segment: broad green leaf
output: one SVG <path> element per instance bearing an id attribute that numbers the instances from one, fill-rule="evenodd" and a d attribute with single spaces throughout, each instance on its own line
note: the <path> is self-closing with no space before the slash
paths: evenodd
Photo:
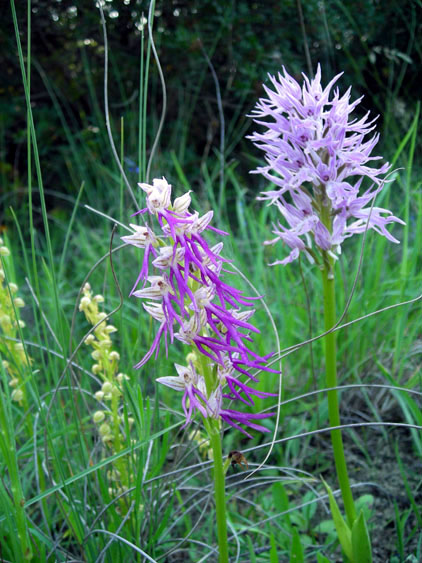
<path id="1" fill-rule="evenodd" d="M 364 494 L 356 499 L 355 506 L 357 514 L 362 510 L 364 514 L 364 517 L 367 521 L 369 519 L 374 503 L 374 496 L 370 494 Z"/>
<path id="2" fill-rule="evenodd" d="M 352 528 L 352 541 L 353 563 L 372 563 L 371 545 L 365 519 L 362 510 L 358 517 L 354 522 Z"/>
<path id="3" fill-rule="evenodd" d="M 289 509 L 289 505 L 288 497 L 282 482 L 275 482 L 272 487 L 272 491 L 274 504 L 277 512 L 281 512 Z"/>
<path id="4" fill-rule="evenodd" d="M 292 540 L 290 556 L 290 563 L 304 563 L 304 554 L 299 534 L 297 529 L 293 529 Z"/>
<path id="5" fill-rule="evenodd" d="M 289 510 L 289 503 L 288 496 L 284 487 L 281 482 L 277 482 L 272 485 L 272 490 L 274 505 L 278 513 L 279 512 L 283 512 Z M 285 520 L 285 522 L 289 529 L 291 528 L 291 520 L 289 514 L 285 514 L 283 517 Z"/>
<path id="6" fill-rule="evenodd" d="M 279 563 L 279 558 L 277 552 L 276 543 L 275 538 L 273 533 L 271 533 L 270 538 L 270 546 L 271 544 L 270 553 L 270 563 Z"/>
<path id="7" fill-rule="evenodd" d="M 318 533 L 329 534 L 335 534 L 336 529 L 334 523 L 332 519 L 328 519 L 318 523 L 318 528 L 317 526 Z"/>
<path id="8" fill-rule="evenodd" d="M 323 479 L 323 482 L 327 490 L 329 498 L 329 502 L 332 516 L 336 527 L 338 538 L 340 542 L 342 548 L 346 556 L 351 560 L 353 560 L 353 556 L 351 535 L 351 531 L 341 514 L 331 489 L 327 483 Z"/>

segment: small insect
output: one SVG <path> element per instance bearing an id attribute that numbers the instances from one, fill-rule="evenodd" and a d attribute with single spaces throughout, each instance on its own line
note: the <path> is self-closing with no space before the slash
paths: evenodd
<path id="1" fill-rule="evenodd" d="M 244 465 L 248 470 L 248 463 L 245 457 L 241 452 L 234 450 L 229 453 L 228 457 L 231 461 L 231 465 L 234 466 L 237 464 L 240 465 Z"/>

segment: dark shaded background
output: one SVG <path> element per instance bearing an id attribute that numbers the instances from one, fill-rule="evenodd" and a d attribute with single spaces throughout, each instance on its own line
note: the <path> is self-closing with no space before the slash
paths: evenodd
<path id="1" fill-rule="evenodd" d="M 255 150 L 245 136 L 253 126 L 246 116 L 261 93 L 267 72 L 276 73 L 283 65 L 299 79 L 301 70 L 308 73 L 305 43 L 314 69 L 318 61 L 322 63 L 324 84 L 336 73 L 345 71 L 340 83 L 342 90 L 352 83 L 354 96 L 365 95 L 362 109 L 380 114 L 380 123 L 389 139 L 399 143 L 412 118 L 416 102 L 421 99 L 422 13 L 420 0 L 395 1 L 313 0 L 300 3 L 295 0 L 254 2 L 244 0 L 212 1 L 205 0 L 157 2 L 154 21 L 154 37 L 166 81 L 169 104 L 156 167 L 171 166 L 169 151 L 175 151 L 178 161 L 191 183 L 199 182 L 201 164 L 218 158 L 220 127 L 215 84 L 206 57 L 210 59 L 218 77 L 225 119 L 226 160 L 236 159 L 242 178 L 254 166 L 249 157 Z M 32 61 L 31 94 L 44 180 L 50 207 L 62 205 L 52 192 L 75 196 L 83 179 L 100 190 L 103 182 L 99 165 L 117 172 L 104 131 L 103 102 L 104 50 L 99 11 L 92 0 L 32 0 Z M 104 2 L 110 50 L 110 107 L 117 136 L 122 115 L 125 120 L 125 155 L 135 162 L 137 151 L 137 122 L 142 14 L 147 15 L 149 3 L 143 0 L 114 0 Z M 26 128 L 26 109 L 9 1 L 1 2 L 0 67 L 0 183 L 3 203 L 14 204 L 27 187 Z M 148 145 L 150 149 L 157 127 L 162 100 L 156 64 L 151 63 L 148 108 Z M 19 0 L 16 4 L 23 48 L 27 46 L 27 3 Z M 94 170 L 74 161 L 78 150 L 71 143 L 88 148 L 96 165 Z M 303 11 L 306 41 L 300 24 L 300 7 Z M 248 176 L 248 183 L 259 181 Z"/>

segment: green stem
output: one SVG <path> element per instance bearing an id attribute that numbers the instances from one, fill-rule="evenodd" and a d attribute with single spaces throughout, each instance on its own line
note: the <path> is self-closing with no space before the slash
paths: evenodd
<path id="1" fill-rule="evenodd" d="M 331 438 L 337 475 L 343 500 L 349 526 L 351 527 L 356 518 L 356 512 L 349 480 L 341 431 L 341 429 L 331 430 Z M 324 309 L 325 331 L 329 330 L 336 324 L 334 266 L 332 258 L 327 257 L 327 262 L 322 272 L 323 278 Z M 336 332 L 331 332 L 325 336 L 326 383 L 328 388 L 333 388 L 337 386 L 336 353 Z M 338 394 L 337 390 L 332 390 L 327 392 L 328 398 L 329 420 L 331 426 L 335 427 L 341 424 L 340 420 Z"/>
<path id="2" fill-rule="evenodd" d="M 227 527 L 226 514 L 225 487 L 225 476 L 223 464 L 221 439 L 218 421 L 213 419 L 204 419 L 204 423 L 208 433 L 213 452 L 213 458 L 214 490 L 216 506 L 217 531 L 219 550 L 219 563 L 228 563 L 229 559 L 228 552 Z"/>
<path id="3" fill-rule="evenodd" d="M 113 388 L 111 403 L 112 409 L 113 428 L 114 440 L 114 447 L 115 453 L 119 453 L 121 450 L 120 433 L 119 416 L 118 411 L 119 401 L 119 397 L 115 393 Z"/>

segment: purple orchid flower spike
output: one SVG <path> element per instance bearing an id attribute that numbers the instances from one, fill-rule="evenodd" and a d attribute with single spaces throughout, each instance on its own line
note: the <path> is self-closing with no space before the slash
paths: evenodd
<path id="1" fill-rule="evenodd" d="M 251 334 L 260 332 L 249 321 L 254 311 L 242 307 L 251 307 L 256 298 L 245 297 L 242 292 L 221 279 L 224 262 L 230 262 L 221 256 L 222 242 L 210 247 L 203 235 L 209 230 L 224 236 L 228 234 L 211 226 L 213 212 L 209 211 L 203 216 L 188 211 L 191 201 L 189 192 L 171 202 L 171 187 L 164 178 L 154 180 L 152 185 L 139 184 L 146 195 L 146 207 L 136 213 L 140 215 L 148 214 L 157 220 L 160 233 L 147 226 L 132 225 L 133 234 L 122 238 L 127 243 L 143 250 L 144 254 L 141 271 L 131 292 L 132 296 L 145 300 L 143 307 L 160 325 L 149 350 L 135 367 L 140 369 L 153 355 L 158 356 L 162 338 L 168 352 L 168 337 L 171 343 L 176 339 L 192 348 L 191 354 L 195 359 L 186 367 L 175 364 L 177 375 L 157 378 L 159 382 L 176 390 L 183 391 L 182 405 L 188 425 L 196 411 L 206 418 L 210 417 L 225 421 L 250 436 L 240 425 L 264 432 L 268 429 L 254 421 L 267 418 L 272 414 L 250 414 L 222 408 L 223 399 L 238 400 L 245 405 L 254 405 L 254 397 L 264 398 L 275 395 L 257 390 L 240 379 L 245 376 L 252 381 L 259 381 L 251 370 L 277 372 L 266 365 L 272 354 L 262 356 L 253 351 Z M 204 369 L 210 374 L 205 384 Z M 201 354 L 205 359 L 199 361 Z"/>
<path id="2" fill-rule="evenodd" d="M 391 169 L 387 162 L 376 169 L 368 164 L 382 158 L 371 154 L 379 139 L 379 133 L 374 133 L 375 119 L 369 120 L 368 114 L 358 120 L 350 115 L 363 98 L 351 102 L 350 97 L 350 87 L 341 97 L 338 89 L 332 90 L 341 74 L 334 77 L 324 89 L 321 85 L 321 68 L 319 64 L 313 80 L 303 75 L 304 81 L 302 86 L 284 70 L 277 77 L 269 76 L 274 89 L 264 86 L 267 96 L 259 100 L 251 115 L 257 124 L 266 127 L 265 132 L 255 132 L 249 137 L 257 147 L 264 151 L 266 163 L 252 172 L 261 174 L 279 188 L 263 192 L 257 199 L 276 205 L 283 218 L 273 229 L 274 238 L 264 244 L 274 244 L 280 240 L 292 251 L 286 258 L 276 261 L 271 265 L 292 263 L 302 252 L 313 262 L 319 251 L 328 252 L 334 259 L 340 254 L 343 241 L 354 234 L 362 233 L 367 228 L 374 230 L 392 242 L 398 242 L 385 228 L 391 223 L 405 223 L 384 208 L 371 207 L 375 198 L 386 182 L 384 176 Z M 360 190 L 362 182 L 366 177 L 372 184 L 363 195 Z"/>

